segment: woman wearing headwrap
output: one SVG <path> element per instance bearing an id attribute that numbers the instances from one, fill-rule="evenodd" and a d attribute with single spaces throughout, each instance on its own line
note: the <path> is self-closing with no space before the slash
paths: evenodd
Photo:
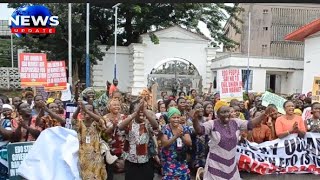
<path id="1" fill-rule="evenodd" d="M 163 127 L 162 131 L 161 142 L 162 146 L 161 155 L 161 159 L 163 170 L 163 175 L 162 180 L 190 180 L 190 171 L 188 167 L 186 158 L 187 154 L 187 147 L 192 145 L 192 143 L 189 132 L 188 128 L 185 126 L 180 124 L 180 120 L 181 114 L 179 110 L 175 107 L 171 107 L 168 111 L 169 124 Z"/>
<path id="2" fill-rule="evenodd" d="M 209 135 L 210 139 L 209 146 L 209 151 L 206 162 L 204 174 L 204 179 L 209 180 L 209 179 L 220 180 L 224 179 L 233 180 L 237 180 L 241 179 L 239 173 L 237 166 L 236 155 L 236 148 L 238 141 L 240 133 L 240 129 L 250 129 L 257 124 L 268 117 L 274 111 L 274 107 L 268 107 L 259 117 L 255 118 L 251 121 L 245 121 L 238 119 L 234 118 L 230 118 L 230 107 L 226 105 L 222 105 L 221 107 L 217 108 L 217 119 L 210 121 L 206 122 L 201 125 L 199 121 L 198 116 L 199 111 L 197 110 L 194 111 L 193 125 L 196 133 L 200 135 Z"/>
<path id="3" fill-rule="evenodd" d="M 96 92 L 95 91 L 92 87 L 89 87 L 85 89 L 81 92 L 80 99 L 81 97 L 85 104 L 87 101 L 87 103 L 92 104 L 96 109 L 97 107 L 97 102 L 95 102 L 95 96 Z"/>

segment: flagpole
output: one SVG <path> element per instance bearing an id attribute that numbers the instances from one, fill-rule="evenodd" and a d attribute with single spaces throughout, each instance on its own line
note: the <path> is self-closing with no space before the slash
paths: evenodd
<path id="1" fill-rule="evenodd" d="M 114 79 L 118 78 L 117 77 L 117 16 L 118 6 L 122 4 L 121 3 L 117 3 L 116 5 L 111 8 L 115 8 L 115 28 L 114 33 L 115 37 L 114 42 Z"/>
<path id="2" fill-rule="evenodd" d="M 13 35 L 11 32 L 11 58 L 12 68 L 14 68 L 14 64 L 13 51 Z"/>
<path id="3" fill-rule="evenodd" d="M 72 20 L 71 16 L 72 10 L 72 3 L 68 3 L 68 72 L 69 80 L 68 80 L 70 85 L 72 86 Z"/>
<path id="4" fill-rule="evenodd" d="M 247 75 L 246 73 L 247 77 L 246 91 L 248 94 L 249 88 L 249 82 L 250 74 L 249 70 L 250 66 L 250 48 L 251 32 L 251 12 L 249 12 L 248 19 L 249 17 L 248 21 L 249 25 L 248 26 L 248 47 L 247 62 Z"/>
<path id="5" fill-rule="evenodd" d="M 87 4 L 86 21 L 86 87 L 90 87 L 90 67 L 89 50 L 89 25 L 90 9 L 90 5 L 88 2 Z"/>

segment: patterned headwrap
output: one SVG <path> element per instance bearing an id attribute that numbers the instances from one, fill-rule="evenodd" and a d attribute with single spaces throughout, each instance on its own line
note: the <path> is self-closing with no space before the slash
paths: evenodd
<path id="1" fill-rule="evenodd" d="M 178 109 L 174 107 L 170 107 L 168 110 L 168 111 L 167 115 L 169 119 L 174 115 L 177 114 L 177 115 L 181 115 L 181 113 Z"/>
<path id="2" fill-rule="evenodd" d="M 89 87 L 85 89 L 81 92 L 80 97 L 81 99 L 85 98 L 86 100 L 87 96 L 87 92 L 89 91 L 93 91 L 95 94 L 95 90 L 91 87 Z"/>

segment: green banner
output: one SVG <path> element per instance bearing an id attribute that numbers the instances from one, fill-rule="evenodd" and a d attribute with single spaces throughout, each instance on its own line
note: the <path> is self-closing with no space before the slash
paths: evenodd
<path id="1" fill-rule="evenodd" d="M 12 180 L 20 180 L 24 179 L 22 177 L 17 175 L 16 171 L 19 167 L 21 163 L 25 158 L 29 151 L 33 145 L 34 142 L 21 142 L 19 143 L 12 143 L 8 144 L 7 148 L 8 156 L 9 174 L 9 179 Z"/>

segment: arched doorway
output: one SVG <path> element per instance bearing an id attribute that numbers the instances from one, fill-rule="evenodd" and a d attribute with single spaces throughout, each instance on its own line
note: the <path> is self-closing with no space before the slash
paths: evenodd
<path id="1" fill-rule="evenodd" d="M 161 64 L 157 65 L 153 68 L 148 76 L 148 84 L 158 83 L 158 96 L 160 96 L 161 92 L 168 92 L 168 94 L 175 94 L 182 91 L 186 93 L 192 89 L 202 89 L 202 79 L 198 71 L 194 65 L 190 62 L 186 60 L 178 58 L 173 58 L 167 60 Z"/>

